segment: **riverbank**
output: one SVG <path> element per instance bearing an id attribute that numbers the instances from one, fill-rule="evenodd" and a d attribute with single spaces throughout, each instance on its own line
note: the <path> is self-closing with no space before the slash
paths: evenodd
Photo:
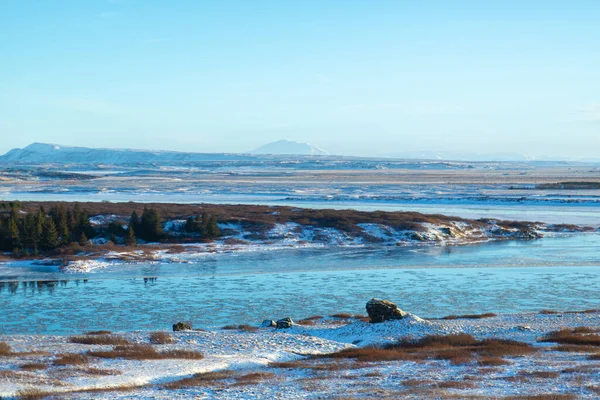
<path id="1" fill-rule="evenodd" d="M 55 249 L 39 253 L 28 248 L 26 244 L 29 236 L 24 221 L 20 229 L 24 239 L 19 242 L 23 248 L 3 255 L 3 261 L 25 260 L 42 265 L 59 265 L 64 272 L 88 272 L 120 263 L 153 262 L 188 262 L 207 254 L 334 246 L 404 246 L 425 245 L 436 246 L 473 244 L 491 241 L 538 239 L 548 234 L 582 232 L 594 232 L 594 228 L 575 225 L 489 219 L 470 219 L 434 214 L 424 214 L 413 212 L 363 212 L 352 210 L 322 210 L 282 207 L 236 205 L 217 205 L 109 203 L 24 203 L 3 204 L 5 221 L 14 221 L 14 225 L 19 226 L 19 217 L 23 220 L 35 214 L 39 220 L 39 209 L 50 210 L 45 220 L 56 219 L 56 227 L 61 225 L 56 213 L 69 214 L 72 208 L 80 217 L 85 214 L 85 225 L 81 222 L 68 229 L 74 232 L 87 232 L 85 239 L 61 244 Z M 137 212 L 144 217 L 146 209 L 152 211 L 157 219 L 151 235 L 161 239 L 151 242 L 128 235 L 130 215 Z M 210 237 L 203 233 L 209 216 L 215 227 Z M 64 242 L 61 235 L 53 241 Z"/>
<path id="2" fill-rule="evenodd" d="M 17 335 L 0 336 L 3 348 L 0 376 L 0 396 L 57 394 L 74 398 L 188 398 L 192 396 L 207 398 L 267 398 L 332 398 L 338 398 L 341 392 L 348 398 L 367 398 L 376 394 L 380 398 L 520 398 L 537 395 L 560 399 L 597 397 L 600 390 L 598 379 L 600 346 L 600 315 L 597 310 L 560 313 L 546 310 L 540 313 L 456 316 L 446 319 L 426 320 L 410 314 L 405 319 L 377 324 L 366 322 L 364 317 L 346 314 L 324 317 L 314 316 L 299 320 L 289 330 L 245 325 L 209 330 L 156 333 L 146 332 L 115 333 L 99 332 L 71 336 Z"/>

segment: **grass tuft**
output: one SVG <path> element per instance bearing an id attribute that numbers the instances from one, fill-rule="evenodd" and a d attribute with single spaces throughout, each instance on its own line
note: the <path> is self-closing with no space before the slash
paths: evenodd
<path id="1" fill-rule="evenodd" d="M 12 354 L 12 350 L 10 346 L 6 343 L 4 342 L 0 342 L 0 356 L 8 356 Z"/>
<path id="2" fill-rule="evenodd" d="M 120 346 L 131 344 L 128 340 L 122 337 L 104 334 L 91 334 L 93 335 L 75 336 L 69 338 L 69 342 L 72 343 L 88 345 L 122 345 Z"/>
<path id="3" fill-rule="evenodd" d="M 149 338 L 150 343 L 155 344 L 171 344 L 176 342 L 174 338 L 169 334 L 165 332 L 154 332 L 150 333 Z"/>
<path id="4" fill-rule="evenodd" d="M 585 327 L 579 327 L 575 328 L 571 328 L 554 331 L 549 333 L 539 340 L 541 342 L 549 342 L 567 345 L 584 346 L 600 346 L 600 336 L 596 332 L 598 331 Z"/>
<path id="5" fill-rule="evenodd" d="M 20 366 L 20 369 L 26 371 L 32 371 L 43 370 L 48 368 L 48 365 L 47 365 L 43 363 L 27 363 Z"/>
<path id="6" fill-rule="evenodd" d="M 69 353 L 60 355 L 53 361 L 53 365 L 57 366 L 74 365 L 83 365 L 89 363 L 89 357 L 84 354 Z"/>
<path id="7" fill-rule="evenodd" d="M 136 360 L 149 360 L 172 359 L 177 359 L 200 360 L 205 357 L 199 352 L 190 350 L 171 350 L 159 352 L 150 345 L 142 344 L 131 344 L 133 345 L 117 346 L 111 350 L 105 351 L 89 351 L 88 355 L 99 358 L 112 359 L 118 358 Z"/>

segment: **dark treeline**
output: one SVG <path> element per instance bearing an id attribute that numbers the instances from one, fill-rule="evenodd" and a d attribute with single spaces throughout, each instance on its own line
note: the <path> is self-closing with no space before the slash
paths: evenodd
<path id="1" fill-rule="evenodd" d="M 218 226 L 216 217 L 214 215 L 210 216 L 206 213 L 201 214 L 203 215 L 198 215 L 189 217 L 186 221 L 185 227 L 185 231 L 189 233 L 198 233 L 202 237 L 208 239 L 214 239 L 220 236 L 220 230 Z"/>
<path id="2" fill-rule="evenodd" d="M 156 242 L 168 239 L 163 229 L 163 221 L 157 210 L 153 208 L 144 208 L 140 217 L 135 210 L 128 221 L 112 222 L 106 226 L 91 226 L 88 212 L 78 204 L 68 207 L 63 204 L 59 204 L 46 211 L 42 205 L 36 212 L 28 212 L 22 211 L 20 202 L 0 203 L 0 250 L 24 256 L 37 255 L 41 252 L 54 250 L 75 245 L 84 246 L 88 244 L 90 238 L 104 237 L 116 244 L 124 244 L 130 246 L 136 245 L 139 239 L 145 242 Z M 192 236 L 198 236 L 202 239 L 214 239 L 220 236 L 216 217 L 203 214 L 202 216 L 190 217 L 185 225 L 185 232 Z"/>
<path id="3" fill-rule="evenodd" d="M 58 206 L 47 211 L 41 206 L 36 213 L 26 213 L 21 211 L 19 203 L 2 203 L 2 208 L 7 211 L 0 220 L 0 249 L 18 254 L 29 255 L 37 255 L 40 250 L 53 250 L 74 242 L 84 245 L 88 242 L 88 237 L 93 237 L 95 232 L 89 221 L 89 215 L 77 204 L 68 209 L 62 205 Z"/>

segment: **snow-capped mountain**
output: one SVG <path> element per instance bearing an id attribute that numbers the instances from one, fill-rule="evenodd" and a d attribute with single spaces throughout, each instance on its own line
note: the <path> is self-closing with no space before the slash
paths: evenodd
<path id="1" fill-rule="evenodd" d="M 319 148 L 306 143 L 304 143 L 286 140 L 279 140 L 262 146 L 250 152 L 252 154 L 262 154 L 285 155 L 328 155 L 329 153 Z"/>
<path id="2" fill-rule="evenodd" d="M 12 149 L 0 158 L 0 162 L 48 163 L 109 164 L 119 164 L 165 162 L 183 162 L 229 160 L 239 160 L 254 159 L 248 155 L 217 153 L 190 153 L 170 151 L 137 150 L 129 149 L 114 149 L 74 147 L 42 143 L 34 143 L 22 149 Z"/>

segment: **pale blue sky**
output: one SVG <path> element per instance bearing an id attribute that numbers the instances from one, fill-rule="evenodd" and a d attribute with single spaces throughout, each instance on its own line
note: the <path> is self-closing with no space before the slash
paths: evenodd
<path id="1" fill-rule="evenodd" d="M 0 0 L 0 153 L 35 141 L 85 146 L 150 148 L 206 152 L 248 150 L 281 138 L 310 142 L 337 154 L 376 155 L 427 150 L 436 151 L 511 152 L 572 157 L 599 157 L 600 137 L 600 1 L 535 1 L 319 0 L 239 1 L 163 0 Z"/>

